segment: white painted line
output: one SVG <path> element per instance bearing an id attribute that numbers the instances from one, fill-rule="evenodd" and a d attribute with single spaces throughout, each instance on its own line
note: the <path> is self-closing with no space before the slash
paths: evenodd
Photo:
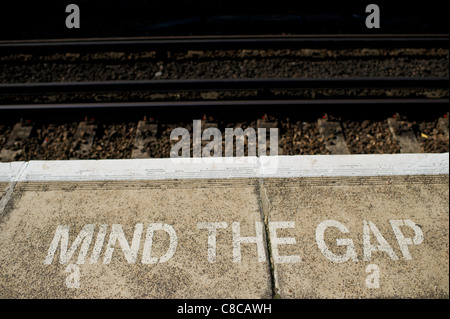
<path id="1" fill-rule="evenodd" d="M 412 129 L 413 128 L 408 127 L 408 122 L 404 121 L 399 121 L 394 118 L 388 118 L 387 122 L 390 130 L 394 138 L 398 141 L 400 148 L 400 153 L 423 153 L 423 150 L 418 141 Z"/>
<path id="2" fill-rule="evenodd" d="M 343 132 L 342 128 L 340 123 L 336 121 L 330 121 L 325 119 L 319 118 L 317 121 L 317 127 L 320 133 L 324 139 L 325 147 L 329 150 L 331 154 L 342 155 L 346 155 L 350 154 Z M 334 137 L 331 139 L 329 138 Z"/>
<path id="3" fill-rule="evenodd" d="M 114 160 L 83 160 L 61 161 L 38 161 L 7 163 L 0 163 L 0 182 L 29 181 L 91 181 L 136 180 L 198 179 L 253 178 L 268 178 L 272 177 L 281 178 L 309 177 L 370 176 L 415 175 L 449 175 L 449 153 L 441 154 L 394 154 L 372 155 L 321 155 L 252 157 L 238 158 L 212 158 L 208 159 L 194 158 L 183 159 L 178 161 L 173 159 L 136 159 Z M 20 173 L 22 166 L 25 170 Z"/>

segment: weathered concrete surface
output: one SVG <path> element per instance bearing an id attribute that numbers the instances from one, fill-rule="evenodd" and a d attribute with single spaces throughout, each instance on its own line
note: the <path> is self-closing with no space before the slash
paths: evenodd
<path id="1" fill-rule="evenodd" d="M 265 261 L 258 262 L 257 244 L 241 244 L 242 262 L 233 262 L 232 222 L 240 222 L 240 236 L 255 236 L 255 221 L 262 222 L 259 200 L 257 180 L 241 180 L 226 180 L 110 182 L 19 182 L 5 211 L 0 217 L 0 298 L 271 298 L 272 291 L 267 251 Z M 80 273 L 79 288 L 68 288 L 66 281 L 73 284 L 74 269 L 66 272 L 68 265 L 77 264 L 81 243 L 68 262 L 60 263 L 60 243 L 50 264 L 44 264 L 58 225 L 65 225 L 69 227 L 68 249 L 86 224 L 96 224 L 85 262 L 78 265 Z M 171 225 L 176 233 L 178 242 L 174 255 L 164 263 L 143 264 L 143 247 L 146 240 L 147 227 L 151 222 Z M 105 252 L 113 223 L 121 225 L 127 241 L 131 247 L 135 226 L 140 223 L 144 225 L 137 257 L 134 263 L 128 262 L 119 242 L 116 242 L 110 263 L 104 263 Z M 216 259 L 214 263 L 208 261 L 208 230 L 196 227 L 198 222 L 226 222 L 228 226 L 224 229 L 217 229 L 217 242 Z M 151 257 L 162 257 L 169 250 L 170 242 L 168 233 L 160 230 L 154 232 Z M 101 224 L 108 224 L 106 235 L 98 261 L 92 264 L 90 262 Z"/>
<path id="2" fill-rule="evenodd" d="M 448 154 L 400 154 L 396 155 L 311 156 L 279 157 L 277 171 L 270 170 L 272 162 L 264 158 L 246 163 L 181 163 L 158 159 L 103 161 L 44 161 L 24 163 L 0 163 L 0 186 L 4 195 L 0 202 L 0 298 L 271 298 L 274 281 L 280 295 L 285 298 L 449 298 L 449 199 Z M 200 229 L 198 223 L 212 223 L 209 229 Z M 266 241 L 262 216 L 271 239 Z M 268 271 L 274 265 L 274 277 Z M 267 262 L 270 250 L 272 263 Z M 217 227 L 215 236 L 211 227 Z"/>
<path id="3" fill-rule="evenodd" d="M 282 298 L 449 298 L 449 175 L 434 176 L 339 178 L 335 177 L 284 179 L 265 179 L 264 191 L 266 198 L 265 210 L 270 222 L 295 221 L 295 228 L 277 229 L 277 237 L 295 237 L 296 243 L 278 245 L 280 256 L 300 256 L 301 263 L 274 263 L 276 287 Z M 335 220 L 347 227 L 348 233 L 344 233 L 335 227 L 328 227 L 324 233 L 324 240 L 327 248 L 336 255 L 345 255 L 348 245 L 338 246 L 335 239 L 352 239 L 357 261 L 352 259 L 338 263 L 329 259 L 322 253 L 316 240 L 316 229 L 324 220 Z M 412 220 L 423 233 L 423 242 L 416 235 L 416 229 L 402 225 L 400 229 L 405 238 L 411 238 L 411 244 L 407 246 L 412 259 L 406 260 L 400 248 L 398 239 L 389 220 Z M 373 224 L 398 258 L 394 260 L 384 251 L 377 251 L 379 243 L 368 222 Z M 373 244 L 375 249 L 364 261 L 364 220 L 368 226 L 366 247 Z M 376 287 L 373 268 L 369 267 L 379 267 L 379 288 Z"/>

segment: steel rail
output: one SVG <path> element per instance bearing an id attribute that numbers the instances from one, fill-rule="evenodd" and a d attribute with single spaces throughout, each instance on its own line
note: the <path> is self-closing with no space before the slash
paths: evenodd
<path id="1" fill-rule="evenodd" d="M 35 110 L 56 109 L 60 110 L 65 109 L 81 109 L 134 108 L 165 108 L 172 107 L 176 108 L 211 107 L 240 106 L 302 106 L 325 105 L 329 106 L 335 105 L 339 106 L 346 105 L 350 106 L 361 105 L 403 105 L 405 106 L 417 104 L 441 106 L 447 106 L 450 101 L 449 99 L 328 99 L 300 100 L 297 99 L 293 100 L 238 100 L 216 101 L 176 101 L 154 102 L 122 102 L 100 103 L 65 103 L 43 104 L 24 104 L 0 105 L 0 110 Z"/>
<path id="2" fill-rule="evenodd" d="M 149 92 L 178 91 L 250 90 L 273 89 L 315 89 L 319 88 L 342 89 L 369 88 L 449 88 L 449 78 L 329 78 L 321 79 L 301 78 L 249 79 L 244 79 L 167 80 L 123 81 L 66 82 L 26 83 L 0 84 L 0 94 L 35 94 L 58 93 L 106 92 L 142 91 Z"/>
<path id="3" fill-rule="evenodd" d="M 241 49 L 250 48 L 307 48 L 363 47 L 449 47 L 449 34 L 374 34 L 370 35 L 354 34 L 340 34 L 338 35 L 271 35 L 249 36 L 196 36 L 174 37 L 131 37 L 109 38 L 85 38 L 63 39 L 29 40 L 20 40 L 0 41 L 0 49 L 4 52 L 16 51 L 59 50 L 91 51 L 96 50 L 103 51 L 107 50 L 140 49 L 152 50 L 161 49 L 218 49 L 237 48 Z"/>

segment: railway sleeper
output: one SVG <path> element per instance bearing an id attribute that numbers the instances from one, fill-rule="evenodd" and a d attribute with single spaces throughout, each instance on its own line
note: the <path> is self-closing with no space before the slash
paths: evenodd
<path id="1" fill-rule="evenodd" d="M 25 121 L 21 120 L 21 121 L 15 124 L 6 144 L 4 146 L 0 153 L 0 162 L 10 162 L 15 161 L 16 158 L 23 153 L 23 142 L 30 137 L 31 133 L 33 129 L 33 126 L 29 120 Z"/>
<path id="2" fill-rule="evenodd" d="M 76 132 L 73 139 L 71 150 L 72 155 L 71 159 L 75 159 L 86 158 L 89 156 L 90 151 L 93 144 L 97 128 L 97 125 L 93 119 L 89 120 L 85 119 L 85 121 L 80 122 Z"/>
<path id="3" fill-rule="evenodd" d="M 448 118 L 440 117 L 438 121 L 438 127 L 443 133 L 448 139 L 449 137 L 449 120 Z"/>
<path id="4" fill-rule="evenodd" d="M 143 121 L 139 121 L 137 128 L 134 146 L 131 157 L 134 158 L 148 158 L 150 157 L 146 151 L 147 146 L 151 143 L 157 141 L 158 126 L 157 123 L 152 123 L 152 121 L 147 121 L 146 116 Z"/>
<path id="5" fill-rule="evenodd" d="M 317 124 L 319 132 L 324 140 L 326 149 L 332 154 L 337 155 L 346 154 L 350 154 L 343 132 L 342 128 L 340 123 L 336 121 L 332 121 L 325 118 L 320 118 L 322 119 L 318 119 Z"/>
<path id="6" fill-rule="evenodd" d="M 400 147 L 400 153 L 422 153 L 424 152 L 417 139 L 412 127 L 412 124 L 407 121 L 403 120 L 397 120 L 397 118 L 392 117 L 387 120 L 389 129 L 393 136 L 398 142 Z"/>

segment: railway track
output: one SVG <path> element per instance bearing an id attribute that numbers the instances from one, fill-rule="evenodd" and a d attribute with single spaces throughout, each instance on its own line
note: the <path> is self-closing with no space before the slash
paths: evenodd
<path id="1" fill-rule="evenodd" d="M 196 106 L 194 105 L 216 107 L 237 103 L 243 106 L 269 103 L 282 105 L 327 104 L 355 104 L 355 98 L 358 103 L 367 103 L 382 102 L 387 105 L 394 104 L 430 103 L 435 105 L 448 103 L 448 78 L 383 78 L 379 79 L 363 78 L 344 79 L 232 79 L 186 80 L 110 81 L 59 83 L 26 83 L 0 84 L 0 109 L 10 109 L 69 108 L 128 107 L 175 106 L 191 108 Z M 97 98 L 97 94 L 109 94 L 110 103 L 93 103 Z M 48 99 L 52 96 L 57 96 L 57 103 L 38 103 L 44 99 Z M 22 103 L 33 99 L 36 103 Z M 307 98 L 313 94 L 315 98 Z M 187 104 L 182 102 L 193 102 Z"/>
<path id="2" fill-rule="evenodd" d="M 280 154 L 287 155 L 309 154 L 338 154 L 448 152 L 448 70 L 444 66 L 443 72 L 425 69 L 419 76 L 399 76 L 391 72 L 392 66 L 387 67 L 389 76 L 368 77 L 339 75 L 342 69 L 335 71 L 337 76 L 248 78 L 178 78 L 89 81 L 42 81 L 40 72 L 36 80 L 20 83 L 7 81 L 0 84 L 0 111 L 3 115 L 0 125 L 2 161 L 42 159 L 168 157 L 173 143 L 169 138 L 172 128 L 192 126 L 192 120 L 203 118 L 204 124 L 220 128 L 233 127 L 277 127 L 280 131 Z M 356 55 L 355 61 L 367 59 L 373 54 L 374 68 L 388 56 L 392 56 L 391 65 L 403 58 L 408 62 L 432 47 L 441 51 L 429 51 L 441 58 L 448 56 L 448 35 L 374 35 L 370 36 L 347 35 L 343 36 L 252 36 L 97 39 L 84 39 L 0 42 L 0 46 L 6 53 L 6 63 L 29 65 L 47 63 L 49 53 L 97 52 L 124 51 L 117 63 L 123 63 L 126 52 L 154 50 L 155 54 L 150 58 L 160 71 L 175 50 L 187 51 L 182 59 L 191 59 L 195 65 L 205 58 L 205 50 L 213 50 L 208 59 L 224 59 L 216 50 L 271 49 L 288 49 L 288 54 L 298 60 L 306 51 L 294 51 L 309 48 L 307 61 L 324 58 L 339 62 L 335 55 L 327 56 L 331 50 L 343 50 L 342 59 L 348 59 L 345 54 Z M 421 71 L 413 64 L 399 73 L 411 74 Z M 362 59 L 359 54 L 368 48 L 387 51 L 372 51 Z M 31 61 L 20 62 L 22 55 L 31 53 Z M 427 112 L 426 116 L 420 115 L 421 111 L 411 112 L 412 105 Z M 79 55 L 75 55 L 75 66 L 84 60 Z M 58 56 L 54 63 L 59 63 L 64 54 Z M 347 51 L 358 47 L 357 53 Z M 19 51 L 19 59 L 13 56 Z M 262 52 L 252 51 L 256 56 Z M 271 121 L 265 114 L 273 116 Z"/>
<path id="3" fill-rule="evenodd" d="M 26 83 L 0 84 L 0 94 L 24 94 L 69 93 L 133 91 L 159 92 L 166 91 L 198 91 L 241 90 L 280 89 L 315 89 L 320 88 L 343 89 L 363 88 L 367 89 L 378 88 L 447 88 L 450 81 L 448 78 L 340 78 L 310 79 L 300 78 L 282 79 L 279 78 L 275 79 L 238 79 L 178 80 L 119 81 L 77 82 Z"/>

